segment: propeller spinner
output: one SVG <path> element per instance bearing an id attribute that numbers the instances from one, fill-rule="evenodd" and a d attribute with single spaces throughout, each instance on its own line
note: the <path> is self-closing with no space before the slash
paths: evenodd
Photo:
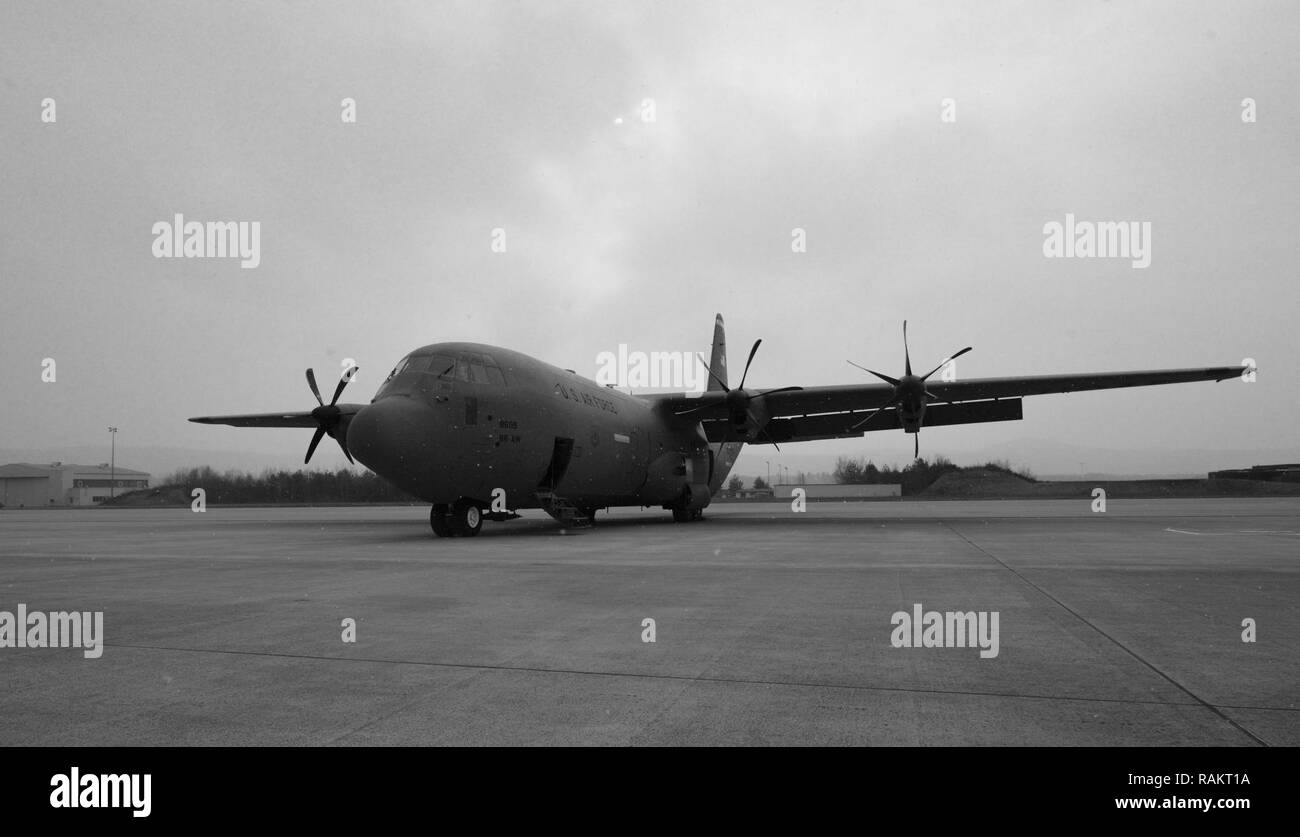
<path id="1" fill-rule="evenodd" d="M 341 418 L 341 412 L 336 404 L 342 392 L 360 368 L 354 365 L 344 373 L 337 386 L 330 403 L 326 405 L 321 397 L 312 368 L 306 369 L 306 376 L 309 386 L 320 406 L 312 410 L 311 414 L 318 426 L 308 447 L 304 463 L 309 463 L 321 439 L 327 434 L 336 440 L 349 462 L 355 464 L 343 440 L 337 434 Z"/>
<path id="2" fill-rule="evenodd" d="M 938 399 L 925 388 L 925 381 L 951 361 L 972 350 L 973 347 L 966 347 L 950 356 L 929 372 L 922 376 L 917 376 L 913 374 L 910 362 L 910 352 L 907 345 L 907 320 L 903 324 L 903 335 L 905 352 L 905 375 L 897 379 L 848 361 L 850 365 L 869 373 L 894 387 L 894 392 L 888 401 L 849 429 L 855 430 L 871 421 L 879 412 L 891 407 L 898 408 L 915 422 L 914 458 L 919 455 L 919 433 L 925 408 L 929 401 Z"/>

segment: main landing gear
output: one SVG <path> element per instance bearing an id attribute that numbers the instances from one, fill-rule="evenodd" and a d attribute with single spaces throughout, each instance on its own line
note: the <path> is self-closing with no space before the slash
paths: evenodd
<path id="1" fill-rule="evenodd" d="M 446 504 L 436 504 L 432 506 L 430 514 L 430 524 L 433 531 L 438 537 L 472 537 L 477 535 L 482 528 L 483 514 L 479 506 L 469 501 L 461 500 L 450 507 Z"/>
<path id="2" fill-rule="evenodd" d="M 674 521 L 678 523 L 697 521 L 703 519 L 703 509 L 672 509 Z"/>

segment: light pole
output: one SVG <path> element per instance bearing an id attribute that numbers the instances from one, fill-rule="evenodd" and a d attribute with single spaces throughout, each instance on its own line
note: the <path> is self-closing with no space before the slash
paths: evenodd
<path id="1" fill-rule="evenodd" d="M 771 465 L 770 461 L 764 460 L 767 467 L 767 479 L 768 487 L 771 487 Z"/>
<path id="2" fill-rule="evenodd" d="M 114 427 L 108 427 L 110 433 L 111 443 L 110 478 L 110 500 L 115 496 L 115 436 L 118 428 Z"/>

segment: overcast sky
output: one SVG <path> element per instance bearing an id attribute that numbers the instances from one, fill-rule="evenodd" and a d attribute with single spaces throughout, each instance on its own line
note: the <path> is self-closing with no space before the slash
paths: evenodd
<path id="1" fill-rule="evenodd" d="M 0 3 L 0 364 L 2 448 L 23 450 L 106 442 L 106 425 L 120 426 L 119 443 L 301 453 L 311 433 L 193 426 L 186 416 L 314 407 L 302 370 L 330 377 L 349 356 L 363 369 L 344 400 L 366 402 L 397 359 L 421 344 L 462 339 L 506 346 L 594 377 L 597 355 L 625 343 L 635 350 L 707 351 L 715 311 L 725 315 L 735 376 L 753 339 L 765 339 L 748 382 L 758 387 L 864 382 L 846 358 L 894 375 L 902 370 L 901 320 L 908 318 L 913 358 L 925 370 L 965 344 L 976 350 L 958 362 L 963 377 L 1220 365 L 1256 358 L 1260 380 L 1027 399 L 1023 423 L 931 429 L 922 447 L 935 453 L 1024 438 L 1103 447 L 1300 449 L 1295 368 L 1298 302 L 1300 9 L 1295 3 L 652 3 L 206 4 Z M 260 221 L 261 265 L 243 270 L 236 259 L 155 259 L 153 225 L 179 213 L 188 219 Z M 1043 225 L 1069 213 L 1082 220 L 1151 222 L 1151 266 L 1135 270 L 1127 259 L 1045 259 Z M 912 439 L 881 433 L 815 447 L 906 461 Z M 342 455 L 325 445 L 313 464 L 335 467 Z M 791 252 L 792 229 L 806 230 L 807 253 Z M 356 124 L 340 120 L 343 98 L 356 99 Z M 45 357 L 57 360 L 57 382 L 41 382 Z M 492 252 L 492 229 L 506 230 L 506 253 Z M 55 99 L 57 122 L 42 122 L 43 99 Z M 1244 98 L 1256 100 L 1256 122 L 1242 121 Z M 954 100 L 956 122 L 941 121 L 943 99 Z"/>

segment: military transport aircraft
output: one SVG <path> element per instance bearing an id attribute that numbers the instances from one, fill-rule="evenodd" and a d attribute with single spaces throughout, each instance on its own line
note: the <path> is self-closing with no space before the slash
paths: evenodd
<path id="1" fill-rule="evenodd" d="M 404 491 L 431 503 L 431 527 L 438 536 L 474 536 L 484 521 L 518 518 L 514 510 L 539 508 L 570 526 L 588 525 L 598 509 L 616 506 L 662 506 L 679 522 L 697 520 L 726 478 L 744 444 L 773 444 L 859 436 L 868 431 L 897 429 L 916 435 L 925 426 L 1021 420 L 1023 396 L 1233 378 L 1245 371 L 1239 366 L 1146 371 L 929 381 L 948 361 L 924 375 L 913 375 L 904 322 L 905 373 L 898 379 L 859 366 L 882 383 L 758 390 L 745 388 L 745 379 L 761 341 L 754 342 L 738 386 L 728 387 L 724 322 L 716 317 L 708 386 L 704 393 L 628 394 L 511 350 L 474 343 L 439 343 L 417 349 L 399 361 L 368 405 L 336 402 L 358 368 L 343 374 L 328 405 L 322 399 L 312 369 L 305 376 L 319 406 L 308 412 L 197 417 L 189 421 L 245 427 L 315 427 L 305 461 L 309 461 L 325 434 L 336 440 L 349 461 L 357 460 Z"/>

